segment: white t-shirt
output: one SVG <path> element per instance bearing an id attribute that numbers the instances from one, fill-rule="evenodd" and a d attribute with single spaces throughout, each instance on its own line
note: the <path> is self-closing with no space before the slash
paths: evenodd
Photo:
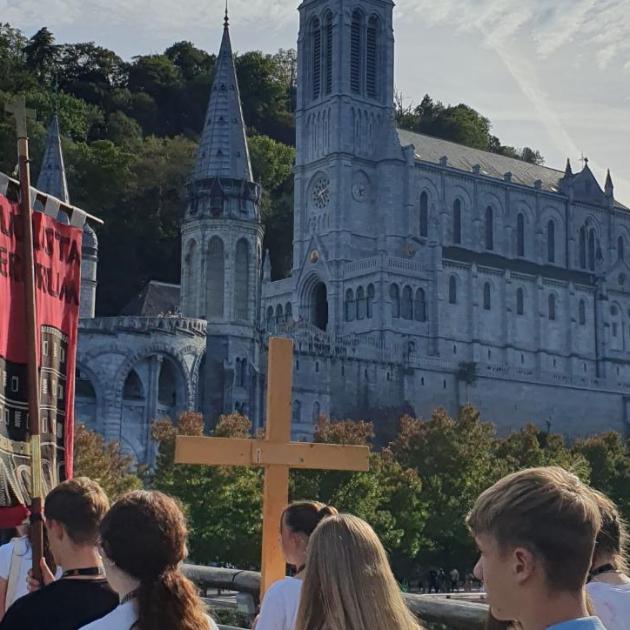
<path id="1" fill-rule="evenodd" d="M 129 630 L 137 620 L 138 617 L 133 600 L 120 605 L 107 615 L 81 628 L 81 630 Z M 208 624 L 208 630 L 218 630 L 216 624 L 207 616 Z"/>
<path id="2" fill-rule="evenodd" d="M 588 583 L 586 588 L 594 608 L 594 614 L 598 616 L 607 630 L 627 630 L 630 622 L 630 584 L 615 585 L 602 582 L 593 581 Z"/>
<path id="3" fill-rule="evenodd" d="M 32 565 L 32 552 L 27 537 L 15 538 L 5 545 L 0 546 L 0 578 L 5 580 L 9 579 L 12 558 L 15 548 L 15 553 L 14 562 L 19 562 L 19 569 L 17 572 L 17 582 L 15 586 L 14 595 L 10 602 L 8 600 L 9 594 L 7 591 L 7 599 L 5 603 L 6 610 L 14 601 L 28 593 L 27 582 L 28 572 Z"/>
<path id="4" fill-rule="evenodd" d="M 302 580 L 291 577 L 287 577 L 274 583 L 267 591 L 263 600 L 260 613 L 256 623 L 256 630 L 293 630 L 299 606 Z"/>

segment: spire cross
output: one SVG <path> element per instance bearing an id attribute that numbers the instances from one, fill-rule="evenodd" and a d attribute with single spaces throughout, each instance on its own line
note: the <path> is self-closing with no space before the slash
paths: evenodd
<path id="1" fill-rule="evenodd" d="M 225 10 L 224 27 L 227 29 L 229 26 L 229 19 L 228 4 L 228 0 L 226 0 Z"/>
<path id="2" fill-rule="evenodd" d="M 581 155 L 580 161 L 582 164 L 582 168 L 584 168 L 589 165 L 588 164 L 589 160 L 587 156 L 586 158 L 582 152 Z"/>

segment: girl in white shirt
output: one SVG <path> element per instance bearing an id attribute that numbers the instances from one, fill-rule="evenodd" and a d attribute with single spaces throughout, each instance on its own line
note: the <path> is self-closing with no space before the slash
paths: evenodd
<path id="1" fill-rule="evenodd" d="M 598 504 L 602 519 L 602 525 L 597 537 L 590 576 L 587 589 L 594 611 L 608 630 L 626 630 L 630 625 L 630 580 L 625 560 L 627 537 L 626 527 L 614 503 L 602 493 L 595 492 L 595 498 Z"/>
<path id="2" fill-rule="evenodd" d="M 306 553 L 309 537 L 318 525 L 325 517 L 337 514 L 337 509 L 318 502 L 303 502 L 294 502 L 284 510 L 281 520 L 280 536 L 283 554 L 287 563 L 294 566 L 295 572 L 294 577 L 287 577 L 274 583 L 265 594 L 262 604 L 260 613 L 254 625 L 254 630 L 293 630 L 299 602 L 302 583 L 302 577 L 305 567 Z"/>
<path id="3" fill-rule="evenodd" d="M 28 519 L 16 528 L 18 535 L 5 545 L 0 546 L 0 620 L 2 619 L 6 611 L 14 601 L 28 593 L 27 584 L 28 572 L 32 564 L 32 554 L 28 534 L 29 530 Z"/>
<path id="4" fill-rule="evenodd" d="M 177 503 L 171 498 L 159 492 L 136 491 L 127 494 L 114 504 L 104 518 L 100 526 L 101 552 L 108 581 L 120 598 L 120 605 L 106 616 L 85 626 L 84 630 L 187 630 L 217 630 L 216 625 L 205 613 L 203 604 L 194 585 L 180 573 L 179 566 L 186 553 L 186 526 L 184 517 Z"/>

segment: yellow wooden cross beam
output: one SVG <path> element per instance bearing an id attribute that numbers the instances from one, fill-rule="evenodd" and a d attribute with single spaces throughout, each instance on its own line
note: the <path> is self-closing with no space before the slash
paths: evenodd
<path id="1" fill-rule="evenodd" d="M 354 446 L 290 442 L 293 347 L 291 340 L 282 338 L 271 338 L 269 345 L 265 439 L 237 439 L 178 436 L 176 442 L 175 463 L 229 466 L 262 466 L 265 472 L 263 498 L 263 518 L 261 599 L 270 584 L 285 576 L 285 561 L 280 547 L 279 536 L 281 515 L 288 502 L 289 468 L 368 471 L 369 467 L 369 448 L 364 446 Z"/>

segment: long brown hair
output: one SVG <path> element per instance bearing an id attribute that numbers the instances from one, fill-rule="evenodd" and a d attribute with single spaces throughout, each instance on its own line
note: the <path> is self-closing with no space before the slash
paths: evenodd
<path id="1" fill-rule="evenodd" d="M 385 551 L 374 531 L 365 521 L 350 515 L 344 514 L 325 518 L 318 526 L 310 537 L 307 555 L 306 568 L 295 630 L 364 630 L 368 628 L 395 630 L 420 630 L 420 626 L 406 606 L 397 583 L 391 571 Z"/>
<path id="2" fill-rule="evenodd" d="M 198 630 L 208 626 L 203 605 L 193 584 L 179 572 L 178 565 L 185 558 L 187 529 L 184 516 L 175 500 L 157 491 L 136 491 L 127 494 L 115 503 L 103 519 L 100 530 L 101 544 L 106 555 L 119 569 L 140 581 L 137 597 L 139 617 L 134 627 L 138 630 Z"/>
<path id="3" fill-rule="evenodd" d="M 610 558 L 614 568 L 628 575 L 628 565 L 626 560 L 628 537 L 627 527 L 614 502 L 603 493 L 593 490 L 594 497 L 599 508 L 602 519 L 601 527 L 597 535 L 593 561 L 603 558 Z"/>

